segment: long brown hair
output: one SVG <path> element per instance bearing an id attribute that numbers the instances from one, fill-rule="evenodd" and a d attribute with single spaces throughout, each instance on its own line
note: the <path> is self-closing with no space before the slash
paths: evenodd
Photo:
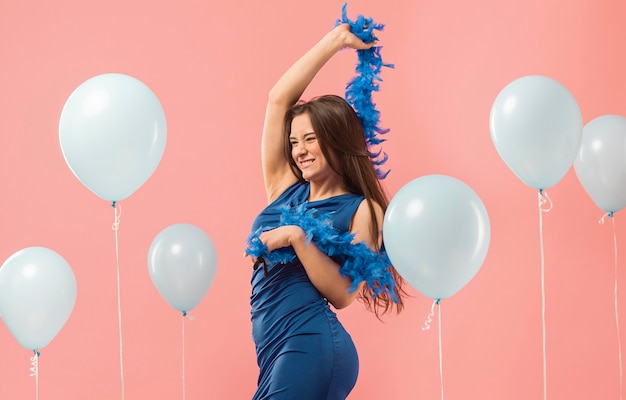
<path id="1" fill-rule="evenodd" d="M 384 213 L 388 205 L 388 201 L 371 159 L 372 155 L 367 146 L 361 122 L 353 108 L 341 97 L 334 95 L 324 95 L 305 102 L 300 102 L 291 107 L 286 114 L 284 124 L 285 133 L 284 152 L 293 172 L 299 180 L 304 181 L 301 172 L 291 154 L 292 147 L 289 138 L 292 122 L 295 117 L 304 114 L 308 114 L 322 152 L 335 172 L 342 178 L 347 190 L 352 193 L 364 196 L 368 205 L 371 217 L 370 232 L 373 238 L 378 238 L 382 229 L 376 217 L 374 203 L 379 204 Z M 397 304 L 388 293 L 382 292 L 374 297 L 374 288 L 364 285 L 359 297 L 368 309 L 372 310 L 379 316 L 393 309 L 394 305 L 398 313 L 404 308 L 403 298 L 406 294 L 403 280 L 394 268 L 390 267 L 395 283 L 394 291 L 397 299 Z M 375 250 L 380 251 L 377 240 Z"/>

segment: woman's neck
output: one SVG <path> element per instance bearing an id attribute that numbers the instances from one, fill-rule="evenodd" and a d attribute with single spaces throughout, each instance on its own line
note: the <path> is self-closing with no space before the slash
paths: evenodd
<path id="1" fill-rule="evenodd" d="M 325 199 L 339 195 L 348 193 L 342 180 L 338 176 L 337 179 L 329 180 L 328 179 L 320 182 L 312 181 L 309 182 L 310 189 L 309 192 L 308 201 L 316 201 Z"/>

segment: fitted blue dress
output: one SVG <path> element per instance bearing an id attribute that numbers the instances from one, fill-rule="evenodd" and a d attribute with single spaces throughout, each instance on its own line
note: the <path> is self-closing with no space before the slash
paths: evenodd
<path id="1" fill-rule="evenodd" d="M 355 385 L 358 373 L 358 357 L 353 341 L 330 308 L 328 302 L 312 284 L 299 260 L 292 256 L 292 261 L 269 264 L 266 269 L 257 267 L 252 276 L 251 312 L 252 330 L 260 371 L 257 390 L 252 400 L 344 400 Z M 318 201 L 307 202 L 310 186 L 306 183 L 295 183 L 263 210 L 253 223 L 252 232 L 264 231 L 280 226 L 281 216 L 285 209 L 303 208 L 330 219 L 333 228 L 339 232 L 348 232 L 352 218 L 364 197 L 353 194 L 345 194 Z M 341 263 L 341 255 L 333 255 L 337 262 Z M 293 249 L 287 248 L 280 251 L 293 253 Z"/>

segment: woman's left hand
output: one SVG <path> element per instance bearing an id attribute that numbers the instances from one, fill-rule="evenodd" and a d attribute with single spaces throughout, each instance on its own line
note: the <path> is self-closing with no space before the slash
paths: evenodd
<path id="1" fill-rule="evenodd" d="M 267 247 L 269 252 L 281 248 L 291 246 L 294 241 L 303 239 L 305 235 L 303 230 L 299 226 L 293 225 L 287 225 L 266 231 L 260 234 L 259 238 Z"/>

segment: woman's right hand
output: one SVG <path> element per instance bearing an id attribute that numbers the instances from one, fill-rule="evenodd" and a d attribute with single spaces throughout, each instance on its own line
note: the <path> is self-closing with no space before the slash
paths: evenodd
<path id="1" fill-rule="evenodd" d="M 362 50 L 369 49 L 377 45 L 377 42 L 375 41 L 368 43 L 364 42 L 354 34 L 351 31 L 349 24 L 341 24 L 336 27 L 330 32 L 337 34 L 340 38 L 343 45 L 342 47 L 346 47 L 358 50 Z"/>

